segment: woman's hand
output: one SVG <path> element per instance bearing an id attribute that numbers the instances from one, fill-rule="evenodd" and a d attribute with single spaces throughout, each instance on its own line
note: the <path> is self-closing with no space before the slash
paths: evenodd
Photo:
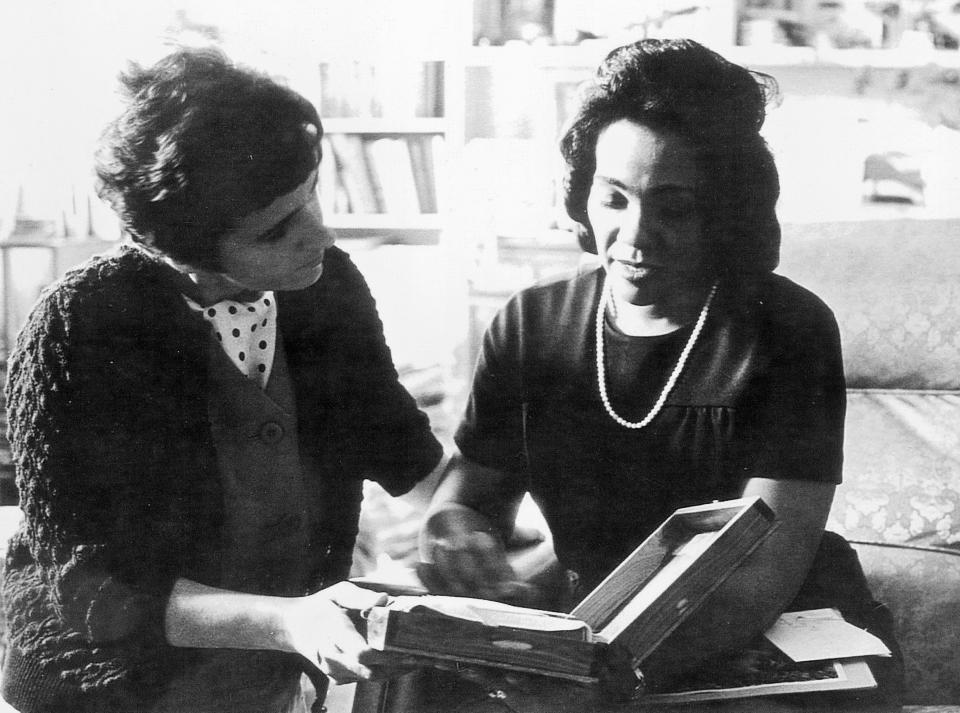
<path id="1" fill-rule="evenodd" d="M 273 650 L 300 654 L 337 683 L 343 683 L 396 676 L 418 666 L 415 659 L 372 649 L 351 621 L 350 614 L 359 617 L 363 611 L 386 601 L 386 595 L 343 582 L 306 597 L 283 597 L 249 594 L 216 588 L 185 579 L 176 582 L 168 600 L 164 623 L 167 640 L 171 645 L 186 647 Z"/>
<path id="2" fill-rule="evenodd" d="M 519 604 L 532 601 L 535 594 L 532 586 L 520 581 L 507 559 L 504 545 L 487 520 L 479 513 L 467 507 L 452 505 L 433 515 L 422 540 L 421 553 L 426 561 L 418 566 L 418 577 L 434 593 L 498 600 Z"/>
<path id="3" fill-rule="evenodd" d="M 524 493 L 523 480 L 518 475 L 483 466 L 455 453 L 436 489 L 421 532 L 420 553 L 424 564 L 417 572 L 425 585 L 435 593 L 492 599 L 530 605 L 536 601 L 536 589 L 523 581 L 509 564 L 503 543 L 513 532 L 518 509 Z"/>
<path id="4" fill-rule="evenodd" d="M 417 667 L 416 659 L 372 649 L 355 627 L 348 613 L 353 612 L 357 615 L 374 606 L 385 604 L 388 595 L 360 588 L 347 582 L 342 582 L 306 597 L 290 599 L 283 609 L 281 620 L 284 639 L 292 650 L 306 658 L 337 684 L 394 677 Z"/>

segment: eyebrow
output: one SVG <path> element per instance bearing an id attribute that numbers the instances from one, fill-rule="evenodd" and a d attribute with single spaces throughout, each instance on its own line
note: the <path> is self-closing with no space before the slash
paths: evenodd
<path id="1" fill-rule="evenodd" d="M 258 234 L 255 238 L 260 239 L 270 237 L 285 230 L 286 227 L 296 214 L 302 210 L 304 206 L 300 206 L 278 222 L 263 232 Z"/>
<path id="2" fill-rule="evenodd" d="M 664 192 L 668 191 L 687 192 L 695 193 L 695 187 L 691 185 L 672 183 L 656 184 L 650 188 L 648 192 Z M 640 192 L 637 189 L 617 179 L 598 174 L 594 174 L 594 181 L 600 180 L 618 188 L 626 192 L 636 194 Z"/>
<path id="3" fill-rule="evenodd" d="M 273 226 L 261 233 L 257 234 L 256 238 L 260 239 L 271 236 L 285 229 L 285 228 L 295 215 L 302 211 L 306 205 L 305 203 L 292 211 Z M 314 174 L 314 180 L 308 194 L 312 193 L 316 189 L 319 182 L 319 171 Z"/>

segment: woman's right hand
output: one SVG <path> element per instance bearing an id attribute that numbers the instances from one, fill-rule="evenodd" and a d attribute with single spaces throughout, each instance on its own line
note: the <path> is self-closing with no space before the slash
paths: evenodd
<path id="1" fill-rule="evenodd" d="M 342 582 L 305 597 L 283 597 L 244 593 L 212 587 L 186 579 L 178 579 L 170 594 L 164 619 L 165 633 L 169 644 L 182 647 L 274 650 L 300 654 L 337 683 L 394 677 L 423 664 L 410 657 L 372 649 L 351 620 L 351 614 L 359 616 L 371 607 L 386 603 L 387 595 Z"/>
<path id="2" fill-rule="evenodd" d="M 360 613 L 374 606 L 386 604 L 387 595 L 358 587 L 348 582 L 342 582 L 305 597 L 288 599 L 281 616 L 282 635 L 290 649 L 306 658 L 337 684 L 349 683 L 361 680 L 375 680 L 395 677 L 418 667 L 417 660 L 412 657 L 385 652 L 371 648 L 355 627 L 347 611 Z"/>
<path id="3" fill-rule="evenodd" d="M 418 575 L 430 591 L 435 593 L 497 600 L 520 604 L 531 601 L 534 594 L 530 585 L 520 581 L 508 562 L 504 546 L 487 519 L 476 511 L 464 506 L 449 506 L 431 516 L 422 543 L 421 552 L 425 561 L 418 566 Z"/>

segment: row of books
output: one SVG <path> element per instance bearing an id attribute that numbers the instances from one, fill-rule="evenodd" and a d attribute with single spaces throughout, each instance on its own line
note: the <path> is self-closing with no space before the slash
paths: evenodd
<path id="1" fill-rule="evenodd" d="M 438 167 L 443 166 L 444 139 L 442 135 L 422 134 L 395 136 L 344 134 L 330 134 L 323 137 L 320 196 L 326 213 L 387 214 L 401 216 L 438 213 L 441 209 L 438 193 Z"/>
<path id="2" fill-rule="evenodd" d="M 377 65 L 359 60 L 320 64 L 320 114 L 324 117 L 402 118 L 425 117 L 442 117 L 444 113 L 444 63 L 440 61 L 397 62 Z"/>

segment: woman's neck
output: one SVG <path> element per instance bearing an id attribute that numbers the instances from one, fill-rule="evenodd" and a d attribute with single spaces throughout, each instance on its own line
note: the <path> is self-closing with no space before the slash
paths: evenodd
<path id="1" fill-rule="evenodd" d="M 655 336 L 671 333 L 684 326 L 676 322 L 671 318 L 658 313 L 653 305 L 634 305 L 613 297 L 610 312 L 614 326 L 621 332 L 629 336 Z"/>
<path id="2" fill-rule="evenodd" d="M 660 304 L 636 305 L 623 300 L 614 294 L 610 295 L 609 315 L 617 329 L 628 336 L 657 336 L 671 333 L 695 322 L 710 291 L 710 285 L 706 285 L 702 292 L 698 290 L 672 302 L 668 308 Z"/>
<path id="3" fill-rule="evenodd" d="M 166 256 L 163 261 L 172 269 L 178 288 L 184 294 L 198 304 L 205 307 L 229 298 L 243 300 L 253 297 L 254 293 L 237 284 L 223 274 L 189 266 L 177 262 Z"/>

